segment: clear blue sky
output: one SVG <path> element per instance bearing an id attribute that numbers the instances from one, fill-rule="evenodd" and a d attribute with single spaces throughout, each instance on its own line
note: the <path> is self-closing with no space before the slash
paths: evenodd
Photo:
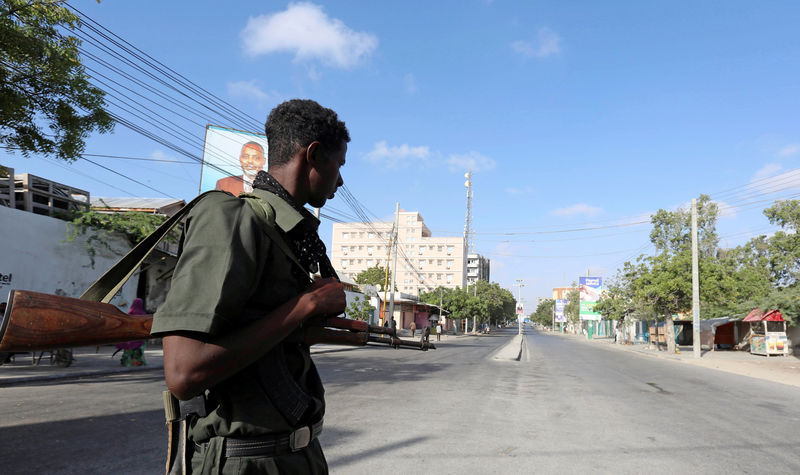
<path id="1" fill-rule="evenodd" d="M 75 0 L 73 5 L 118 35 L 201 86 L 233 104 L 261 123 L 272 106 L 291 97 L 312 98 L 338 112 L 353 136 L 343 177 L 351 192 L 375 215 L 389 220 L 397 201 L 403 209 L 420 211 L 434 235 L 455 235 L 463 232 L 466 203 L 463 173 L 471 166 L 474 173 L 475 250 L 492 259 L 492 279 L 517 294 L 515 279 L 525 279 L 521 294 L 531 312 L 537 296 L 549 296 L 551 287 L 568 284 L 587 272 L 609 278 L 624 260 L 649 251 L 649 225 L 620 226 L 576 232 L 566 230 L 641 222 L 658 208 L 673 209 L 704 192 L 729 206 L 719 224 L 722 245 L 738 245 L 754 235 L 774 231 L 760 212 L 775 199 L 799 193 L 800 177 L 792 171 L 800 159 L 800 3 L 789 1 L 538 2 L 497 0 L 285 3 L 281 2 L 140 1 L 130 2 Z M 26 159 L 0 151 L 2 164 L 89 190 L 93 196 L 173 196 L 189 200 L 198 192 L 199 165 L 91 158 L 161 192 L 139 185 L 82 160 L 68 166 L 33 157 Z M 112 135 L 90 137 L 85 152 L 187 161 L 173 151 L 118 126 Z M 186 125 L 187 133 L 202 138 L 204 126 Z M 330 244 L 331 222 L 323 221 L 322 238 Z M 340 197 L 329 205 L 348 212 Z M 231 126 L 209 118 L 199 122 Z"/>

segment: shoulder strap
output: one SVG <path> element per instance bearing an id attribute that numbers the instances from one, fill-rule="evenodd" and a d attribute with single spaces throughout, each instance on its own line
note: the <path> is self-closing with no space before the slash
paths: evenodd
<path id="1" fill-rule="evenodd" d="M 260 199 L 256 195 L 246 194 L 241 194 L 239 197 L 249 204 L 257 215 L 264 221 L 265 225 L 263 229 L 273 242 L 278 246 L 280 250 L 302 270 L 305 275 L 312 276 L 309 272 L 299 261 L 284 239 L 275 228 L 276 224 L 275 219 L 275 212 L 271 205 Z"/>
<path id="2" fill-rule="evenodd" d="M 122 286 L 139 267 L 145 258 L 176 224 L 203 198 L 209 194 L 221 191 L 212 190 L 199 195 L 168 219 L 152 233 L 140 242 L 95 282 L 81 295 L 80 299 L 84 300 L 108 303 Z"/>

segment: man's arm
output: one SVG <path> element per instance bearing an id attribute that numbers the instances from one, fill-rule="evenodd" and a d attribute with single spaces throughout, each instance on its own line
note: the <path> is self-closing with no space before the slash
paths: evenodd
<path id="1" fill-rule="evenodd" d="M 285 338 L 303 322 L 312 316 L 336 315 L 344 312 L 346 303 L 342 284 L 335 278 L 317 280 L 307 291 L 286 302 L 264 317 L 219 338 L 201 341 L 199 333 L 177 332 L 166 335 L 163 340 L 165 378 L 168 388 L 178 399 L 185 400 L 201 394 L 205 390 L 226 379 L 253 363 Z"/>

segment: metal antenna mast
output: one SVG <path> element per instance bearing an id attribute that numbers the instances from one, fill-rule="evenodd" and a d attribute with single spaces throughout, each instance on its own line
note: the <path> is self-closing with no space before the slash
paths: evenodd
<path id="1" fill-rule="evenodd" d="M 474 226 L 472 214 L 472 201 L 473 195 L 471 175 L 472 173 L 470 169 L 465 175 L 466 180 L 464 185 L 467 189 L 467 205 L 465 229 L 465 250 L 468 250 L 468 253 L 474 253 Z"/>

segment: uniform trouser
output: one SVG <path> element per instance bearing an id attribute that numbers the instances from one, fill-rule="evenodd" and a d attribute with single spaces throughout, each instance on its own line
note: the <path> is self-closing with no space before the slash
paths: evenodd
<path id="1" fill-rule="evenodd" d="M 202 454 L 195 453 L 192 458 L 191 465 L 191 473 L 197 475 L 210 475 L 214 474 L 227 475 L 233 475 L 266 474 L 270 475 L 287 474 L 328 474 L 328 467 L 318 439 L 311 441 L 307 447 L 298 451 L 278 455 L 270 456 L 224 457 L 223 438 L 215 437 L 208 441 L 209 442 Z"/>

